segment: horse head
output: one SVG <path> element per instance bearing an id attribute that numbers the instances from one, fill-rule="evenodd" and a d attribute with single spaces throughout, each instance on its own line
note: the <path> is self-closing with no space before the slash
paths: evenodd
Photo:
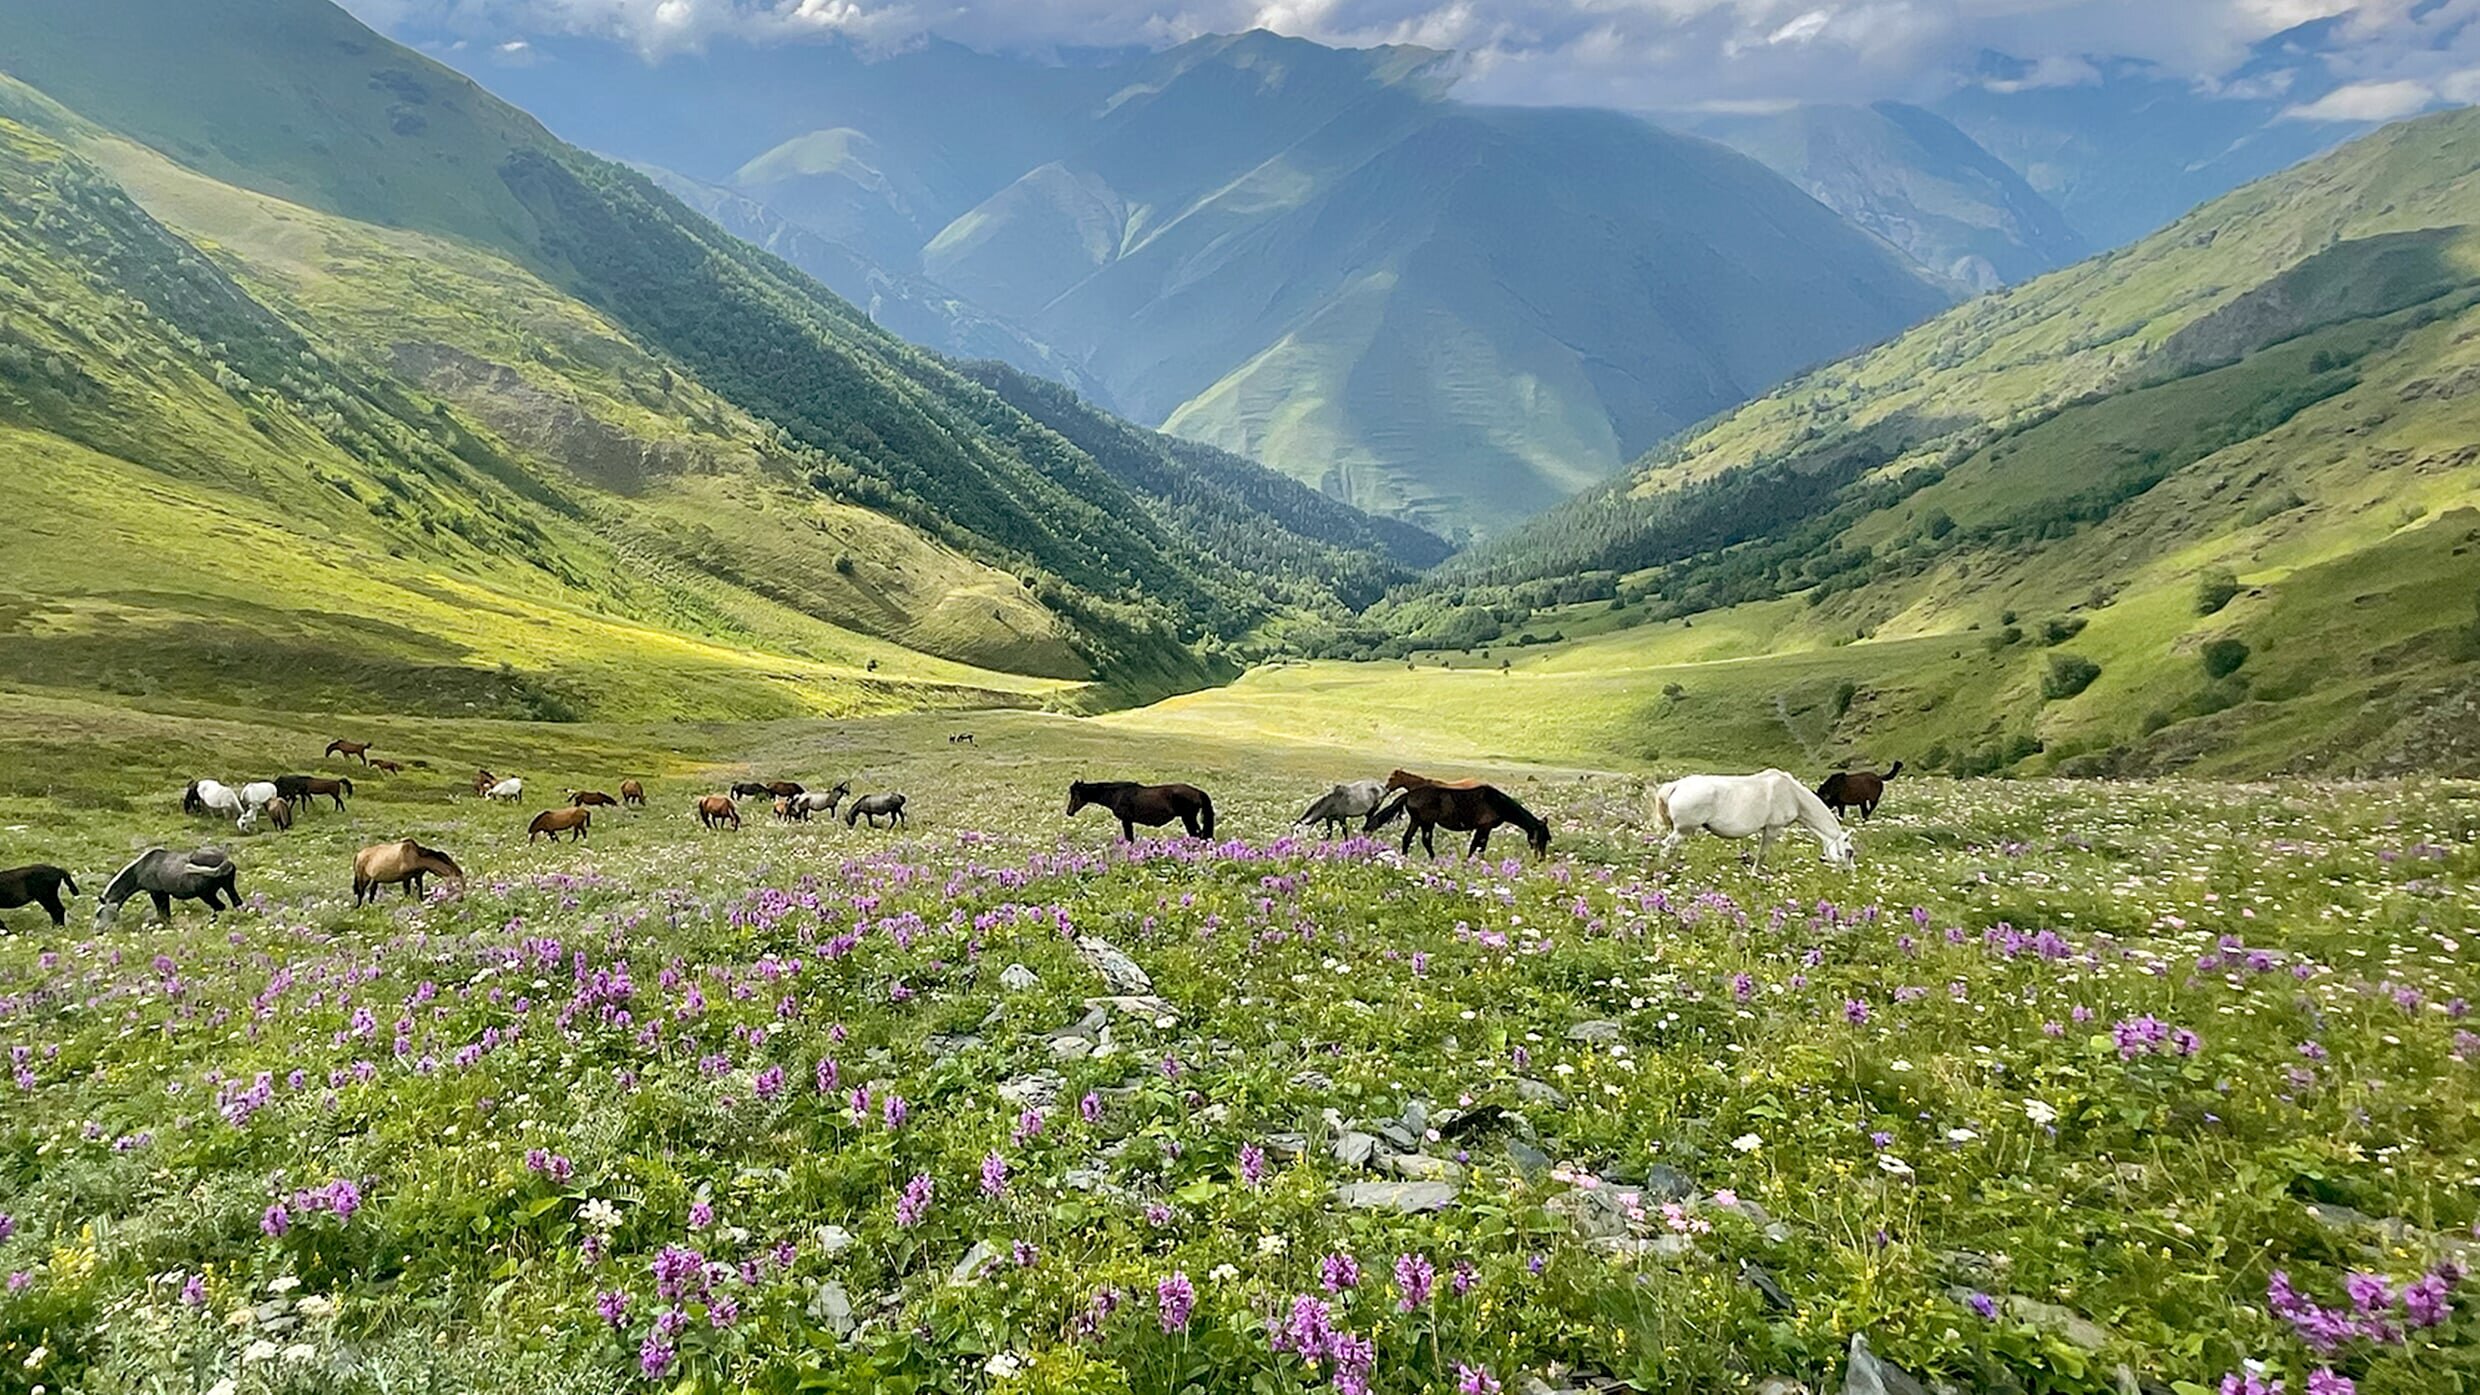
<path id="1" fill-rule="evenodd" d="M 1091 788 L 1086 782 L 1076 781 L 1069 786 L 1066 815 L 1072 817 L 1089 804 L 1095 802 Z"/>
<path id="2" fill-rule="evenodd" d="M 1857 854 L 1854 839 L 1848 830 L 1839 830 L 1829 837 L 1822 839 L 1821 861 L 1830 866 L 1852 867 L 1856 865 Z"/>

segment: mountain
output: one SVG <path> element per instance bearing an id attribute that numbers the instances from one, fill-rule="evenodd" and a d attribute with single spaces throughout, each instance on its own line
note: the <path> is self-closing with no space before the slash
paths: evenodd
<path id="1" fill-rule="evenodd" d="M 1881 101 L 1868 106 L 1805 105 L 1777 114 L 1705 118 L 1694 128 L 1762 162 L 1859 226 L 1887 240 L 1932 270 L 1979 292 L 2017 282 L 2080 259 L 2089 249 L 2064 216 L 2010 168 L 1943 118 L 1921 107 Z"/>
<path id="2" fill-rule="evenodd" d="M 1329 642 L 1345 654 L 1487 644 L 1511 632 L 1693 629 L 1704 654 L 1763 664 L 1839 652 L 1848 684 L 1833 712 L 1832 750 L 1889 750 L 1947 770 L 2317 769 L 2367 772 L 2480 766 L 2469 715 L 2480 710 L 2480 627 L 2472 559 L 2480 549 L 2480 241 L 2480 111 L 2462 110 L 2393 126 L 2207 205 L 2139 244 L 1963 305 L 1877 349 L 1812 372 L 1638 462 L 1625 477 L 1443 567 Z"/>
<path id="3" fill-rule="evenodd" d="M 1285 515 L 1223 513 L 1286 483 L 1238 460 L 1193 467 L 1149 435 L 1123 443 L 1153 466 L 1106 465 L 953 366 L 911 348 L 806 277 L 714 227 L 635 173 L 582 154 L 463 78 L 372 33 L 321 0 L 258 0 L 206 10 L 175 0 L 25 0 L 0 11 L 0 219 L 10 275 L 0 279 L 0 460 L 53 483 L 33 526 L 8 540 L 1 667 L 11 678 L 290 706 L 519 715 L 756 714 L 981 701 L 1107 702 L 1211 681 L 1296 606 L 1331 612 L 1437 556 L 1437 540 L 1376 526 L 1334 501 L 1282 498 Z M 1259 553 L 1235 558 L 1222 543 L 1236 529 L 1264 537 Z"/>
<path id="4" fill-rule="evenodd" d="M 449 54 L 576 140 L 723 189 L 855 259 L 838 286 L 904 286 L 911 301 L 960 307 L 902 321 L 931 345 L 1062 378 L 1134 420 L 1261 461 L 1352 503 L 1442 529 L 1485 534 L 1546 508 L 1660 439 L 1831 355 L 1877 340 L 1950 302 L 1948 288 L 1753 162 L 1716 145 L 1610 112 L 1481 108 L 1451 100 L 1445 56 L 1409 46 L 1340 50 L 1257 31 L 1067 65 L 999 58 L 937 43 L 872 62 L 835 43 L 755 48 L 728 43 L 651 68 L 615 46 L 544 44 L 525 67 L 495 67 L 481 49 Z M 1012 342 L 961 342 L 969 326 L 1004 326 Z M 785 246 L 760 220 L 738 215 L 733 225 Z"/>

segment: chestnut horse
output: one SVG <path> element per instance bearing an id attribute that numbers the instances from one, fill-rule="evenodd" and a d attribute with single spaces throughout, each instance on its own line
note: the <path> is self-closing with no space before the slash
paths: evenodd
<path id="1" fill-rule="evenodd" d="M 408 899 L 425 893 L 424 879 L 433 874 L 461 881 L 465 875 L 450 855 L 409 839 L 364 848 L 355 857 L 353 883 L 356 907 L 376 901 L 384 884 L 403 884 Z"/>
<path id="2" fill-rule="evenodd" d="M 1512 824 L 1524 832 L 1535 856 L 1545 855 L 1552 835 L 1548 825 L 1507 794 L 1489 785 L 1462 787 L 1434 785 L 1415 786 L 1369 816 L 1363 831 L 1375 831 L 1403 815 L 1409 818 L 1400 850 L 1407 854 L 1416 833 L 1429 856 L 1436 857 L 1432 836 L 1435 829 L 1443 827 L 1453 831 L 1469 831 L 1473 834 L 1466 856 L 1477 856 L 1485 851 L 1492 830 L 1503 824 Z"/>
<path id="3" fill-rule="evenodd" d="M 331 741 L 323 754 L 327 756 L 343 755 L 360 759 L 366 766 L 370 763 L 366 753 L 373 743 L 348 741 L 340 738 Z"/>
<path id="4" fill-rule="evenodd" d="M 647 800 L 642 783 L 634 778 L 622 781 L 619 787 L 620 797 L 623 806 L 645 807 Z"/>
<path id="5" fill-rule="evenodd" d="M 365 761 L 369 768 L 384 773 L 393 775 L 402 773 L 403 767 L 400 762 L 384 759 L 369 759 L 365 756 Z"/>
<path id="6" fill-rule="evenodd" d="M 1188 784 L 1146 785 L 1128 781 L 1080 782 L 1071 782 L 1066 812 L 1070 818 L 1089 805 L 1098 805 L 1109 810 L 1121 823 L 1124 841 L 1134 842 L 1134 825 L 1159 827 L 1177 819 L 1191 837 L 1212 837 L 1215 819 L 1211 798 L 1201 790 Z"/>
<path id="7" fill-rule="evenodd" d="M 1815 791 L 1819 799 L 1838 816 L 1847 808 L 1858 807 L 1865 822 L 1869 820 L 1884 794 L 1886 783 L 1897 777 L 1903 768 L 1903 762 L 1898 760 L 1881 775 L 1870 771 L 1838 772 L 1830 775 Z"/>
<path id="8" fill-rule="evenodd" d="M 572 832 L 572 841 L 584 841 L 590 827 L 592 812 L 589 808 L 573 806 L 543 811 L 530 822 L 528 833 L 529 845 L 546 832 L 556 844 L 561 832 Z"/>
<path id="9" fill-rule="evenodd" d="M 695 809 L 696 815 L 703 826 L 710 830 L 716 829 L 727 825 L 737 832 L 742 826 L 741 817 L 733 800 L 723 795 L 711 795 L 700 798 Z"/>
<path id="10" fill-rule="evenodd" d="M 315 797 L 324 796 L 331 799 L 337 812 L 345 808 L 344 796 L 354 793 L 352 782 L 346 777 L 331 778 L 303 775 L 278 776 L 274 782 L 278 795 L 290 801 L 298 808 L 308 808 Z"/>
<path id="11" fill-rule="evenodd" d="M 1391 773 L 1384 786 L 1384 792 L 1388 793 L 1430 786 L 1459 789 L 1483 788 L 1483 782 L 1472 778 L 1450 781 L 1437 780 L 1398 768 Z"/>
<path id="12" fill-rule="evenodd" d="M 579 808 L 592 807 L 618 807 L 619 802 L 610 795 L 599 791 L 568 790 L 571 806 Z"/>

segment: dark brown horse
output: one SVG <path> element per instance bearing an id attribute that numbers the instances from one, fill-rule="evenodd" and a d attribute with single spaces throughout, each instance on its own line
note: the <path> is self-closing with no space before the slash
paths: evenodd
<path id="1" fill-rule="evenodd" d="M 786 798 L 803 793 L 805 787 L 796 781 L 781 780 L 777 781 L 743 781 L 732 786 L 730 793 L 735 798 L 767 797 Z"/>
<path id="2" fill-rule="evenodd" d="M 65 925 L 65 909 L 59 893 L 65 887 L 70 894 L 78 894 L 78 889 L 70 872 L 56 866 L 37 864 L 0 871 L 0 909 L 16 909 L 30 904 L 39 905 L 47 912 L 56 928 Z"/>
<path id="3" fill-rule="evenodd" d="M 1492 786 L 1459 787 L 1430 785 L 1413 787 L 1369 816 L 1363 831 L 1375 831 L 1401 816 L 1409 819 L 1400 849 L 1407 854 L 1416 833 L 1429 856 L 1436 857 L 1432 836 L 1435 829 L 1443 827 L 1452 831 L 1469 831 L 1473 834 L 1466 856 L 1476 856 L 1485 851 L 1492 830 L 1505 823 L 1522 829 L 1535 856 L 1545 855 L 1551 838 L 1551 828 L 1511 797 Z"/>
<path id="4" fill-rule="evenodd" d="M 354 792 L 350 778 L 332 778 L 303 775 L 283 775 L 274 780 L 278 794 L 292 803 L 296 808 L 307 809 L 315 797 L 324 796 L 332 799 L 335 810 L 342 811 L 345 807 L 344 797 Z"/>
<path id="5" fill-rule="evenodd" d="M 647 800 L 642 783 L 634 778 L 622 781 L 619 787 L 621 801 L 624 806 L 645 807 Z"/>
<path id="6" fill-rule="evenodd" d="M 742 827 L 741 817 L 733 800 L 723 795 L 711 795 L 700 798 L 695 809 L 696 815 L 703 826 L 710 830 L 728 826 L 737 831 Z"/>
<path id="7" fill-rule="evenodd" d="M 579 808 L 592 807 L 618 807 L 619 801 L 609 794 L 598 791 L 570 790 L 570 806 Z"/>
<path id="8" fill-rule="evenodd" d="M 1384 787 L 1385 793 L 1431 786 L 1458 789 L 1470 789 L 1483 787 L 1483 782 L 1472 778 L 1450 781 L 1437 780 L 1398 768 L 1391 773 Z"/>
<path id="9" fill-rule="evenodd" d="M 385 759 L 370 759 L 365 757 L 366 764 L 373 770 L 393 775 L 402 773 L 403 767 L 401 763 Z"/>
<path id="10" fill-rule="evenodd" d="M 568 807 L 544 811 L 537 815 L 529 824 L 528 843 L 533 843 L 538 836 L 548 833 L 555 844 L 559 839 L 559 834 L 564 831 L 572 833 L 572 841 L 584 841 L 590 828 L 591 810 L 583 807 Z"/>
<path id="11" fill-rule="evenodd" d="M 1066 813 L 1072 817 L 1089 804 L 1107 808 L 1121 823 L 1124 841 L 1134 841 L 1134 825 L 1161 827 L 1176 818 L 1191 837 L 1212 837 L 1215 819 L 1211 798 L 1201 790 L 1188 784 L 1145 785 L 1126 781 L 1071 783 Z"/>
<path id="12" fill-rule="evenodd" d="M 1903 762 L 1899 760 L 1881 775 L 1870 771 L 1838 772 L 1830 775 L 1815 791 L 1819 799 L 1839 816 L 1845 808 L 1857 807 L 1866 822 L 1884 795 L 1886 783 L 1897 777 L 1903 768 Z"/>
<path id="13" fill-rule="evenodd" d="M 341 755 L 361 759 L 365 765 L 370 764 L 366 753 L 373 743 L 348 741 L 340 738 L 331 741 L 323 755 L 330 756 Z"/>

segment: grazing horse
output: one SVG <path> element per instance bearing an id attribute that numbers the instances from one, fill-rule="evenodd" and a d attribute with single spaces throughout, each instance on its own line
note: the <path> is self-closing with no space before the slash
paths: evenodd
<path id="1" fill-rule="evenodd" d="M 491 800 L 502 800 L 512 804 L 521 797 L 523 790 L 523 782 L 521 778 L 511 777 L 489 785 L 479 791 L 482 797 Z"/>
<path id="2" fill-rule="evenodd" d="M 824 791 L 810 791 L 779 801 L 781 814 L 789 820 L 807 822 L 813 814 L 823 813 L 833 817 L 840 802 L 851 793 L 848 783 L 840 782 L 831 789 Z"/>
<path id="3" fill-rule="evenodd" d="M 143 891 L 152 899 L 160 919 L 169 924 L 172 899 L 204 900 L 214 915 L 229 906 L 237 909 L 239 902 L 235 886 L 238 869 L 227 852 L 219 848 L 208 848 L 185 854 L 158 847 L 148 849 L 117 873 L 98 898 L 95 923 L 99 929 L 112 923 L 123 903 Z"/>
<path id="4" fill-rule="evenodd" d="M 1383 801 L 1386 792 L 1380 781 L 1360 780 L 1336 784 L 1329 793 L 1316 800 L 1295 820 L 1295 824 L 1321 823 L 1328 835 L 1348 830 L 1350 821 L 1373 813 Z"/>
<path id="5" fill-rule="evenodd" d="M 969 745 L 974 743 L 974 734 L 970 732 L 962 732 L 951 735 L 948 739 L 951 744 L 964 744 Z"/>
<path id="6" fill-rule="evenodd" d="M 744 781 L 731 786 L 731 795 L 736 798 L 770 797 L 787 798 L 804 792 L 804 786 L 795 781 L 780 780 L 776 781 Z"/>
<path id="7" fill-rule="evenodd" d="M 1524 832 L 1534 856 L 1546 855 L 1552 829 L 1510 796 L 1488 784 L 1465 787 L 1434 784 L 1409 788 L 1387 806 L 1369 815 L 1363 830 L 1371 833 L 1400 817 L 1409 817 L 1400 850 L 1407 854 L 1417 833 L 1427 854 L 1435 858 L 1433 835 L 1436 828 L 1472 832 L 1467 858 L 1485 852 L 1490 835 L 1501 824 L 1512 824 Z"/>
<path id="8" fill-rule="evenodd" d="M 49 915 L 55 928 L 65 926 L 65 908 L 59 892 L 64 888 L 73 895 L 79 891 L 69 871 L 42 863 L 0 871 L 0 909 L 15 909 L 31 904 L 40 905 Z"/>
<path id="9" fill-rule="evenodd" d="M 590 808 L 573 806 L 543 811 L 530 822 L 527 841 L 532 844 L 538 836 L 548 833 L 556 844 L 562 831 L 572 832 L 572 841 L 585 841 L 589 829 L 592 815 Z"/>
<path id="10" fill-rule="evenodd" d="M 273 781 L 260 780 L 248 782 L 241 787 L 240 794 L 244 804 L 253 807 L 261 807 L 281 796 L 280 792 Z"/>
<path id="11" fill-rule="evenodd" d="M 1851 837 L 1822 801 L 1790 774 L 1772 769 L 1750 775 L 1693 775 L 1661 785 L 1655 795 L 1655 828 L 1667 831 L 1659 852 L 1667 858 L 1689 835 L 1700 830 L 1726 838 L 1759 837 L 1752 863 L 1759 868 L 1776 835 L 1796 824 L 1815 836 L 1821 844 L 1823 862 L 1847 866 L 1857 860 Z"/>
<path id="12" fill-rule="evenodd" d="M 331 741 L 323 755 L 328 756 L 341 755 L 358 758 L 366 765 L 370 764 L 367 753 L 372 743 L 348 741 L 340 738 Z"/>
<path id="13" fill-rule="evenodd" d="M 384 759 L 370 759 L 365 757 L 365 764 L 372 769 L 393 775 L 402 773 L 403 767 L 400 762 Z"/>
<path id="14" fill-rule="evenodd" d="M 353 886 L 356 907 L 377 901 L 384 884 L 402 884 L 408 899 L 426 894 L 425 879 L 433 874 L 460 881 L 465 877 L 459 865 L 446 853 L 409 839 L 374 845 L 357 852 L 354 863 Z"/>
<path id="15" fill-rule="evenodd" d="M 279 796 L 270 798 L 266 803 L 258 808 L 276 831 L 288 831 L 293 827 L 294 817 L 291 802 Z M 245 815 L 243 825 L 247 827 L 255 821 L 252 817 Z"/>
<path id="16" fill-rule="evenodd" d="M 484 796 L 495 784 L 499 783 L 499 778 L 486 768 L 478 768 L 473 784 L 474 793 L 478 796 Z"/>
<path id="17" fill-rule="evenodd" d="M 1177 818 L 1191 837 L 1212 837 L 1215 819 L 1211 798 L 1202 790 L 1187 784 L 1145 785 L 1130 781 L 1080 782 L 1070 784 L 1066 815 L 1072 817 L 1089 804 L 1107 808 L 1121 823 L 1124 841 L 1134 842 L 1134 824 L 1158 828 Z"/>
<path id="18" fill-rule="evenodd" d="M 1387 793 L 1429 786 L 1464 789 L 1481 788 L 1484 782 L 1473 778 L 1451 781 L 1437 780 L 1399 768 L 1391 772 L 1382 790 Z"/>
<path id="19" fill-rule="evenodd" d="M 737 832 L 742 826 L 741 817 L 733 800 L 723 795 L 709 795 L 699 799 L 695 809 L 696 816 L 704 827 L 713 830 L 727 825 Z"/>
<path id="20" fill-rule="evenodd" d="M 848 827 L 853 827 L 860 818 L 868 817 L 872 827 L 877 828 L 877 817 L 884 816 L 890 818 L 890 827 L 903 824 L 907 817 L 905 811 L 906 795 L 891 792 L 856 797 L 846 812 L 845 819 Z"/>
<path id="21" fill-rule="evenodd" d="M 1814 791 L 1820 800 L 1839 817 L 1846 808 L 1858 807 L 1865 822 L 1869 820 L 1884 794 L 1886 783 L 1900 775 L 1904 763 L 1898 760 L 1882 775 L 1869 771 L 1833 773 Z"/>
<path id="22" fill-rule="evenodd" d="M 592 807 L 618 807 L 619 802 L 610 795 L 599 791 L 568 790 L 571 806 L 579 808 Z"/>
<path id="23" fill-rule="evenodd" d="M 354 793 L 352 782 L 344 777 L 331 778 L 303 775 L 278 776 L 274 782 L 278 795 L 303 808 L 311 807 L 311 801 L 318 796 L 329 797 L 338 812 L 345 808 L 344 796 Z"/>
<path id="24" fill-rule="evenodd" d="M 642 783 L 634 778 L 622 781 L 619 787 L 620 797 L 623 806 L 645 807 L 647 800 Z"/>
<path id="25" fill-rule="evenodd" d="M 182 797 L 182 812 L 190 814 L 212 814 L 231 817 L 238 822 L 245 818 L 250 806 L 243 793 L 214 779 L 200 779 L 189 783 Z"/>

